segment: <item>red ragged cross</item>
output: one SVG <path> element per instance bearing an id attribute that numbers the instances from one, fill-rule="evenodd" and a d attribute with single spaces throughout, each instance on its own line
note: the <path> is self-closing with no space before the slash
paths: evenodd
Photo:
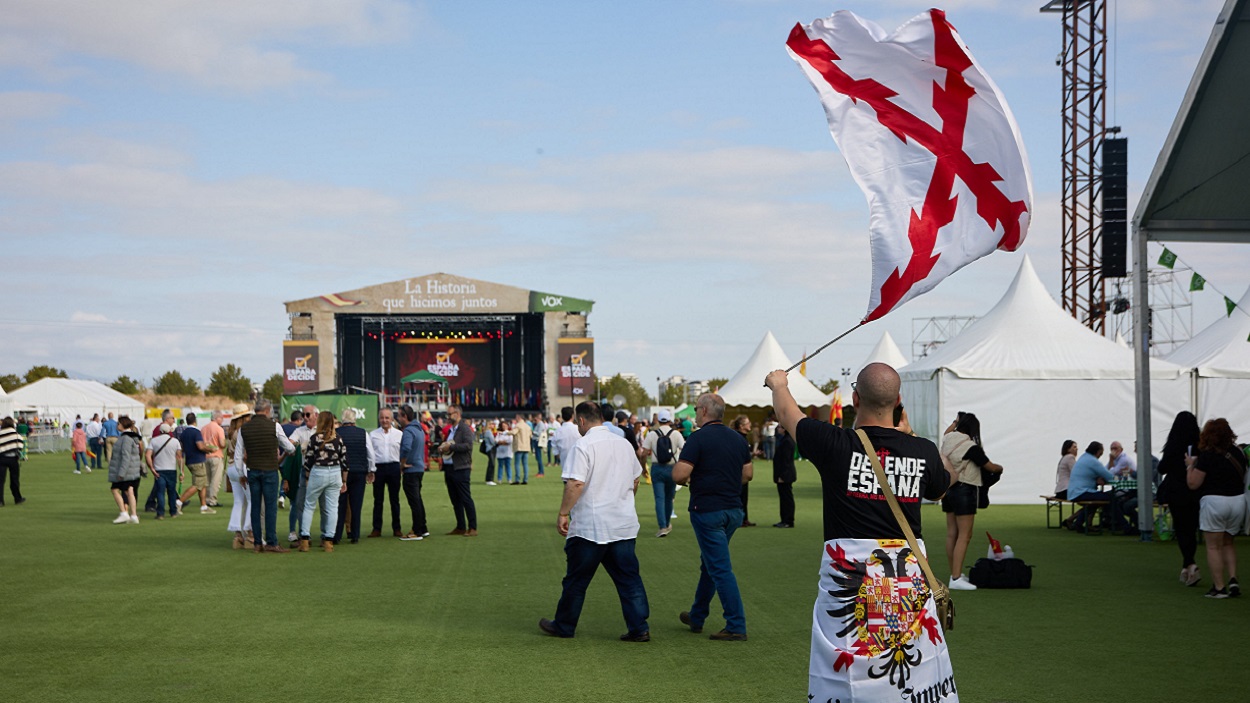
<path id="1" fill-rule="evenodd" d="M 976 197 L 978 214 L 992 230 L 1000 223 L 1004 231 L 997 248 L 1013 251 L 1019 246 L 1021 237 L 1020 217 L 1027 209 L 1024 201 L 1011 201 L 995 184 L 1003 179 L 989 163 L 974 163 L 964 149 L 964 134 L 970 101 L 976 92 L 961 75 L 973 62 L 955 38 L 953 27 L 947 22 L 943 10 L 932 9 L 931 14 L 935 32 L 935 64 L 946 71 L 946 86 L 935 83 L 933 89 L 933 108 L 943 121 L 940 131 L 891 101 L 898 93 L 870 78 L 856 79 L 844 72 L 836 63 L 841 58 L 825 41 L 810 39 L 800 24 L 796 24 L 787 41 L 787 46 L 822 76 L 832 89 L 858 102 L 863 101 L 874 110 L 880 123 L 901 140 L 911 139 L 936 156 L 936 164 L 919 214 L 912 210 L 908 230 L 912 253 L 904 271 L 895 269 L 882 285 L 880 304 L 865 317 L 865 322 L 873 320 L 892 310 L 912 287 L 931 273 L 940 256 L 933 253 L 939 229 L 953 221 L 958 205 L 958 196 L 952 196 L 955 178 L 959 178 Z"/>

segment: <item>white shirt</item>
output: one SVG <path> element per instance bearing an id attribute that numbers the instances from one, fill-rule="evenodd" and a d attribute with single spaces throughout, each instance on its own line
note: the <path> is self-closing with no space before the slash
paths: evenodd
<path id="1" fill-rule="evenodd" d="M 775 421 L 767 421 L 763 424 L 762 431 L 762 437 L 774 437 L 778 423 Z"/>
<path id="2" fill-rule="evenodd" d="M 306 424 L 302 424 L 294 430 L 289 437 L 291 444 L 300 446 L 301 452 L 306 452 L 311 439 L 316 433 L 315 428 L 309 428 Z"/>
<path id="3" fill-rule="evenodd" d="M 556 444 L 557 453 L 562 457 L 562 462 L 571 452 L 573 447 L 581 438 L 580 432 L 572 421 L 566 421 L 560 425 L 552 439 Z"/>
<path id="4" fill-rule="evenodd" d="M 1109 461 L 1108 470 L 1117 477 L 1124 475 L 1132 475 L 1136 474 L 1137 469 L 1135 461 L 1129 453 L 1124 450 L 1115 460 Z"/>
<path id="5" fill-rule="evenodd" d="M 656 453 L 656 444 L 661 433 L 666 433 L 671 443 L 673 456 L 667 465 L 675 465 L 686 441 L 679 430 L 669 425 L 663 424 L 649 431 L 643 441 L 642 447 L 651 451 L 650 460 L 655 463 L 659 463 Z"/>
<path id="6" fill-rule="evenodd" d="M 402 436 L 403 432 L 393 426 L 388 433 L 381 426 L 369 432 L 369 443 L 375 463 L 399 463 L 400 459 Z M 375 466 L 371 465 L 370 470 L 374 470 Z"/>
<path id="7" fill-rule="evenodd" d="M 601 544 L 636 538 L 640 527 L 635 507 L 634 483 L 641 476 L 642 468 L 629 442 L 609 432 L 607 426 L 592 427 L 572 448 L 569 458 L 563 465 L 562 479 L 585 482 L 582 494 L 571 510 L 568 537 L 577 537 Z"/>
<path id="8" fill-rule="evenodd" d="M 621 438 L 625 438 L 626 436 L 624 430 L 620 426 L 613 424 L 609 421 L 605 421 L 602 426 L 610 432 Z"/>
<path id="9" fill-rule="evenodd" d="M 513 445 L 514 436 L 509 432 L 501 432 L 495 433 L 496 451 L 496 459 L 512 459 L 514 454 Z"/>
<path id="10" fill-rule="evenodd" d="M 153 456 L 153 465 L 157 471 L 172 471 L 177 469 L 177 456 L 180 452 L 180 443 L 170 434 L 163 433 L 150 440 L 149 449 Z M 172 442 L 172 446 L 164 446 Z"/>
<path id="11" fill-rule="evenodd" d="M 99 438 L 103 431 L 102 423 L 95 421 L 90 421 L 85 426 L 85 433 L 88 438 Z"/>

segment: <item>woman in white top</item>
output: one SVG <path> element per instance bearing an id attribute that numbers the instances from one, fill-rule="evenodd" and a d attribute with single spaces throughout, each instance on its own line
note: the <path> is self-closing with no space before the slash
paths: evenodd
<path id="1" fill-rule="evenodd" d="M 1064 440 L 1061 451 L 1061 458 L 1057 466 L 1055 496 L 1061 500 L 1066 499 L 1068 485 L 1072 468 L 1078 455 L 1078 446 L 1075 440 Z"/>
<path id="2" fill-rule="evenodd" d="M 513 435 L 511 431 L 511 423 L 506 420 L 500 420 L 499 431 L 495 434 L 496 448 L 497 480 L 506 485 L 512 482 Z"/>
<path id="3" fill-rule="evenodd" d="M 946 429 L 941 446 L 941 452 L 957 470 L 957 482 L 951 486 L 942 502 L 943 511 L 947 514 L 947 533 L 946 548 L 951 576 L 949 585 L 952 590 L 976 590 L 975 586 L 962 573 L 962 567 L 972 535 L 973 525 L 979 502 L 979 491 L 982 484 L 981 469 L 996 473 L 1003 471 L 1001 466 L 990 461 L 982 449 L 979 420 L 971 413 L 959 412 L 955 421 Z"/>
<path id="4" fill-rule="evenodd" d="M 227 476 L 230 482 L 233 500 L 228 530 L 234 533 L 233 549 L 254 548 L 251 525 L 250 492 L 247 486 L 247 472 L 242 453 L 236 453 L 227 470 Z M 254 412 L 245 403 L 234 406 L 231 421 L 229 425 L 227 446 L 233 452 L 237 433 Z"/>

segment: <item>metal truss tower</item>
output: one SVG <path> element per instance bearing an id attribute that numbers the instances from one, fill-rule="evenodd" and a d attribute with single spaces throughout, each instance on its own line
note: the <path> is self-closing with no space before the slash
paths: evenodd
<path id="1" fill-rule="evenodd" d="M 1101 190 L 1100 153 L 1105 131 L 1106 63 L 1106 0 L 1049 0 L 1040 12 L 1063 13 L 1063 50 L 1056 62 L 1063 70 L 1062 107 L 1063 132 L 1062 265 L 1062 306 L 1079 321 L 1097 332 L 1105 334 L 1106 310 L 1104 281 L 1101 269 L 1100 234 L 1101 217 L 1100 194 Z"/>

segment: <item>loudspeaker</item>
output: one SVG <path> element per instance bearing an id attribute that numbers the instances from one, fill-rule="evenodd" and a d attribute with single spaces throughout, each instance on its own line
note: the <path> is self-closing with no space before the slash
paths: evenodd
<path id="1" fill-rule="evenodd" d="M 1117 278 L 1127 276 L 1127 138 L 1105 138 L 1102 143 L 1101 197 L 1102 201 L 1101 254 L 1102 274 L 1103 278 Z"/>

